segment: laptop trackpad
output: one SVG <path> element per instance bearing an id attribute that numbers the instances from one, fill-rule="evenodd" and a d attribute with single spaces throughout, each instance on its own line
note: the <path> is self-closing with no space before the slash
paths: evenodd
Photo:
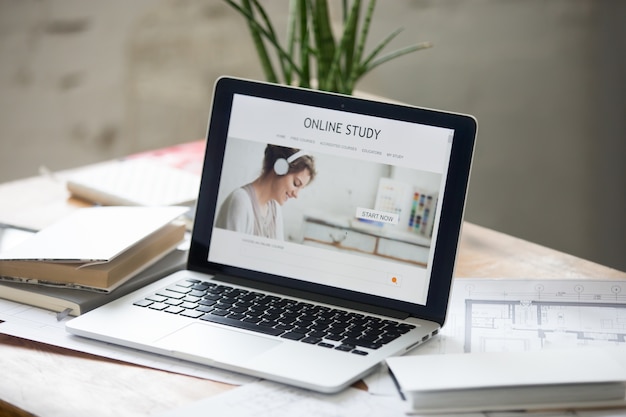
<path id="1" fill-rule="evenodd" d="M 170 351 L 183 353 L 220 362 L 241 364 L 245 360 L 249 360 L 262 353 L 282 343 L 278 340 L 274 340 L 248 333 L 242 333 L 235 330 L 225 329 L 202 323 L 193 323 L 157 341 L 157 345 Z"/>

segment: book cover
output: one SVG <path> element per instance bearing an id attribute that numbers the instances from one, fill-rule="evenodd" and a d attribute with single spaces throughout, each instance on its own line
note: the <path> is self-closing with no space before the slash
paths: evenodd
<path id="1" fill-rule="evenodd" d="M 171 223 L 162 227 L 155 232 L 144 238 L 108 262 L 90 262 L 86 263 L 19 260 L 0 261 L 0 281 L 19 282 L 36 285 L 58 286 L 79 288 L 102 292 L 110 292 L 120 285 L 176 248 L 184 238 L 185 226 L 179 223 Z"/>
<path id="2" fill-rule="evenodd" d="M 585 348 L 574 349 L 554 349 L 526 352 L 494 352 L 435 355 L 416 355 L 388 358 L 386 362 L 406 402 L 410 413 L 448 413 L 452 412 L 554 409 L 569 409 L 597 406 L 626 406 L 626 379 L 625 354 L 616 350 Z"/>
<path id="3" fill-rule="evenodd" d="M 184 237 L 185 229 L 184 225 L 171 222 L 185 212 L 187 208 L 177 207 L 96 207 L 80 209 L 58 222 L 28 238 L 20 244 L 0 254 L 0 276 L 5 280 L 54 285 L 78 286 L 105 291 L 110 291 L 175 248 Z"/>
<path id="4" fill-rule="evenodd" d="M 71 288 L 43 286 L 17 282 L 0 282 L 0 298 L 34 306 L 57 312 L 64 312 L 68 310 L 69 315 L 77 316 L 116 299 L 153 282 L 162 277 L 184 268 L 188 252 L 180 250 L 174 250 L 109 293 L 102 293 L 86 290 Z"/>

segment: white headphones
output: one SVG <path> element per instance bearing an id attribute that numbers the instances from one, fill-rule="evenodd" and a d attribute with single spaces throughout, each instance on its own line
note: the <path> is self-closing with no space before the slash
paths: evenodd
<path id="1" fill-rule="evenodd" d="M 308 154 L 308 152 L 301 150 L 291 155 L 288 159 L 282 158 L 277 159 L 274 164 L 274 171 L 277 175 L 281 176 L 287 174 L 289 170 L 290 164 L 297 159 Z"/>

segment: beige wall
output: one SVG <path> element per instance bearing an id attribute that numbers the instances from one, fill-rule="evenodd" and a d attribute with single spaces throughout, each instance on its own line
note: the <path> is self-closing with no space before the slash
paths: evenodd
<path id="1" fill-rule="evenodd" d="M 369 74 L 357 88 L 412 104 L 474 114 L 480 126 L 466 216 L 470 221 L 624 270 L 626 266 L 626 137 L 625 29 L 626 3 L 615 0 L 475 0 L 379 1 L 371 39 L 376 41 L 400 25 L 406 29 L 391 46 L 400 47 L 421 40 L 433 41 L 436 47 L 390 62 Z M 0 182 L 36 174 L 42 164 L 53 170 L 81 165 L 142 150 L 204 137 L 213 81 L 222 74 L 262 78 L 244 22 L 219 0 L 112 0 L 105 2 L 76 0 L 24 1 L 0 0 Z M 287 1 L 266 1 L 282 30 Z"/>

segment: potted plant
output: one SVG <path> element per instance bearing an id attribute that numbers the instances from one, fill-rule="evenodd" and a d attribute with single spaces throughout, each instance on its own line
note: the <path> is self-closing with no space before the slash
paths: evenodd
<path id="1" fill-rule="evenodd" d="M 381 64 L 401 56 L 433 46 L 428 42 L 422 42 L 381 55 L 383 49 L 403 30 L 400 28 L 394 31 L 377 44 L 369 53 L 365 54 L 365 46 L 373 16 L 376 0 L 370 0 L 362 16 L 361 0 L 342 0 L 342 29 L 340 34 L 333 33 L 330 13 L 327 0 L 289 0 L 289 6 L 286 41 L 283 46 L 280 42 L 270 17 L 258 0 L 224 0 L 246 19 L 267 81 L 348 94 L 352 94 L 358 80 L 367 73 Z"/>

